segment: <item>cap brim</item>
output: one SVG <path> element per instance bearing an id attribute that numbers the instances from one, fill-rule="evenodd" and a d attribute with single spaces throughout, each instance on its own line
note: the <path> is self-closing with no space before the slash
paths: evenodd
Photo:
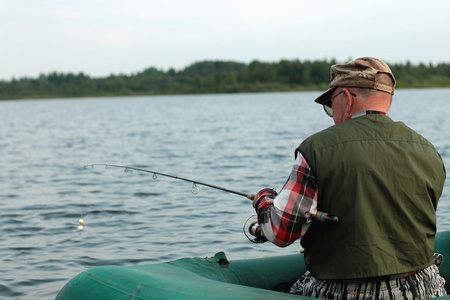
<path id="1" fill-rule="evenodd" d="M 317 103 L 322 105 L 330 101 L 331 96 L 333 92 L 336 88 L 337 87 L 332 87 L 334 88 L 330 88 L 318 97 L 315 101 Z"/>

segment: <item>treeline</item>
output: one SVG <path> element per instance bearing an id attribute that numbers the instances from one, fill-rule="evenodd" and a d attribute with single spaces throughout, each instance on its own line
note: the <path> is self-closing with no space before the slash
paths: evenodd
<path id="1" fill-rule="evenodd" d="M 322 90 L 327 88 L 330 76 L 329 67 L 337 62 L 333 59 L 329 60 L 301 61 L 297 60 L 283 60 L 273 63 L 254 61 L 248 64 L 229 61 L 206 61 L 194 63 L 182 70 L 171 69 L 164 71 L 152 67 L 132 75 L 113 75 L 103 78 L 92 78 L 83 73 L 75 74 L 66 74 L 53 72 L 46 75 L 42 74 L 37 78 L 29 78 L 13 79 L 9 81 L 0 81 L 0 99 L 46 98 L 69 97 L 141 95 L 186 94 L 284 91 Z M 397 78 L 397 88 L 450 87 L 450 63 L 430 64 L 426 65 L 422 63 L 415 65 L 408 62 L 404 64 L 392 64 L 391 68 Z"/>

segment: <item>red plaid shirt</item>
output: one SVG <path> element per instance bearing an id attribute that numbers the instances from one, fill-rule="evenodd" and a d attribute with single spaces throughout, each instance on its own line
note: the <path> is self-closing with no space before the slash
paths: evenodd
<path id="1" fill-rule="evenodd" d="M 265 237 L 270 241 L 278 246 L 283 247 L 287 246 L 305 234 L 311 223 L 313 217 L 317 211 L 317 200 L 318 194 L 316 180 L 314 175 L 303 156 L 298 154 L 289 178 L 278 195 L 273 189 L 264 189 L 256 194 L 256 205 L 255 209 L 258 216 L 258 222 Z"/>

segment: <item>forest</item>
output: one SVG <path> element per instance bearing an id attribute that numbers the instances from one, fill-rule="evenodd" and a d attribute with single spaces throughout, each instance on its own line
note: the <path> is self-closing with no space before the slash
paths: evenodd
<path id="1" fill-rule="evenodd" d="M 7 81 L 0 81 L 0 100 L 23 99 L 118 96 L 137 95 L 199 94 L 292 91 L 323 90 L 327 88 L 330 75 L 329 70 L 331 65 L 336 63 L 335 59 L 329 60 L 281 60 L 277 62 L 263 62 L 255 60 L 247 64 L 233 61 L 203 61 L 194 63 L 181 70 L 170 69 L 166 71 L 151 67 L 130 75 L 121 74 L 100 78 L 93 78 L 81 72 L 77 74 L 52 72 L 47 74 L 42 74 L 35 78 L 26 77 Z M 397 88 L 415 88 L 450 87 L 450 63 L 428 64 L 413 64 L 407 62 L 402 64 L 389 64 L 397 80 Z"/>

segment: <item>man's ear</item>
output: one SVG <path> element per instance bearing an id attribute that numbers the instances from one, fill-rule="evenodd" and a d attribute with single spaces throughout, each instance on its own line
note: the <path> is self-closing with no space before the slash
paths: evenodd
<path id="1" fill-rule="evenodd" d="M 347 89 L 344 89 L 344 92 L 347 98 L 347 101 L 346 112 L 351 115 L 352 114 L 352 110 L 354 103 L 354 98 Z"/>

